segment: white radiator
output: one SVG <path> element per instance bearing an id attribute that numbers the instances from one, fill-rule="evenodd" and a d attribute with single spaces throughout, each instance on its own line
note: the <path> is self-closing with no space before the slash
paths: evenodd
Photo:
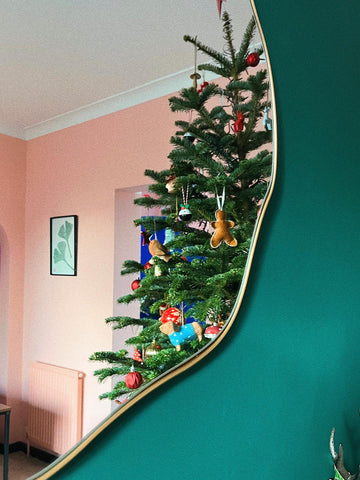
<path id="1" fill-rule="evenodd" d="M 38 362 L 32 362 L 30 372 L 30 378 L 27 437 L 28 451 L 31 445 L 35 446 L 56 454 L 63 454 L 82 438 L 83 411 L 84 373 L 71 369 Z"/>

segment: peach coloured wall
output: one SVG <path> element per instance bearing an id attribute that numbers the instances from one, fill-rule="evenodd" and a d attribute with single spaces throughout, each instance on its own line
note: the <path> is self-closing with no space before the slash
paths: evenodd
<path id="1" fill-rule="evenodd" d="M 112 385 L 99 385 L 91 372 L 100 366 L 88 361 L 89 356 L 95 350 L 112 350 L 112 329 L 104 324 L 104 319 L 113 314 L 113 294 L 114 260 L 115 190 L 149 182 L 143 174 L 145 168 L 163 169 L 168 165 L 169 139 L 176 129 L 173 124 L 176 116 L 169 111 L 167 97 L 159 99 L 32 140 L 27 143 L 26 240 L 25 268 L 24 326 L 23 383 L 25 400 L 28 392 L 28 374 L 31 361 L 37 360 L 80 370 L 86 372 L 84 427 L 86 433 L 110 412 L 110 401 L 98 401 L 98 395 Z M 77 214 L 79 219 L 78 256 L 78 275 L 74 277 L 50 276 L 49 271 L 49 217 Z"/>
<path id="2" fill-rule="evenodd" d="M 114 305 L 113 310 L 114 316 L 119 315 L 125 315 L 136 318 L 140 313 L 139 302 L 132 302 L 128 304 L 120 304 L 116 301 L 119 297 L 127 294 L 131 292 L 131 282 L 137 278 L 136 274 L 123 277 L 119 274 L 121 270 L 123 262 L 128 259 L 132 259 L 140 261 L 140 242 L 139 229 L 133 227 L 133 218 L 140 218 L 145 213 L 141 207 L 134 205 L 134 199 L 138 197 L 137 192 L 148 192 L 147 188 L 143 186 L 122 189 L 117 189 L 115 197 L 115 244 L 114 267 Z M 125 348 L 129 350 L 125 345 L 125 340 L 130 337 L 135 335 L 136 331 L 136 327 L 126 327 L 128 328 L 115 330 L 113 333 L 113 350 L 117 350 Z"/>
<path id="3" fill-rule="evenodd" d="M 25 210 L 25 163 L 26 143 L 21 140 L 0 134 L 0 251 L 1 255 L 0 268 L 0 366 L 0 401 L 12 405 L 11 440 L 17 436 L 21 428 L 23 408 L 21 402 L 22 337 L 23 298 L 24 288 L 24 238 Z"/>

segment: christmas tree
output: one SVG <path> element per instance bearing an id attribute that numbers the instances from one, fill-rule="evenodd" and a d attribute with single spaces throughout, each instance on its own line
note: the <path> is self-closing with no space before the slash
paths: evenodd
<path id="1" fill-rule="evenodd" d="M 133 283 L 133 292 L 118 299 L 119 303 L 139 302 L 141 315 L 137 319 L 126 316 L 111 317 L 105 320 L 116 330 L 131 326 L 140 326 L 139 333 L 125 341 L 130 349 L 113 352 L 96 352 L 89 359 L 106 363 L 105 367 L 94 371 L 100 382 L 112 376 L 118 380 L 111 391 L 103 394 L 100 398 L 116 399 L 122 396 L 128 398 L 144 385 L 191 357 L 213 340 L 229 317 L 240 287 L 259 210 L 267 191 L 272 168 L 272 154 L 265 147 L 271 140 L 271 121 L 268 116 L 270 105 L 268 99 L 269 86 L 266 68 L 251 69 L 259 64 L 262 48 L 251 51 L 251 44 L 256 28 L 255 18 L 250 19 L 239 49 L 235 50 L 231 20 L 225 11 L 222 18 L 225 48 L 221 53 L 186 35 L 183 40 L 194 45 L 195 52 L 202 51 L 209 59 L 209 63 L 199 65 L 191 76 L 193 84 L 169 100 L 171 110 L 180 114 L 182 119 L 175 122 L 177 133 L 169 140 L 174 147 L 169 155 L 169 168 L 162 171 L 145 170 L 145 174 L 152 182 L 149 188 L 151 195 L 136 199 L 135 203 L 149 209 L 157 206 L 160 215 L 134 219 L 135 226 L 141 228 L 141 233 L 152 257 L 145 265 L 135 260 L 124 261 L 121 275 L 139 273 L 140 279 Z M 221 86 L 204 81 L 198 86 L 201 77 L 197 70 L 212 72 L 221 77 Z M 160 231 L 165 231 L 165 240 L 162 244 L 158 239 Z"/>

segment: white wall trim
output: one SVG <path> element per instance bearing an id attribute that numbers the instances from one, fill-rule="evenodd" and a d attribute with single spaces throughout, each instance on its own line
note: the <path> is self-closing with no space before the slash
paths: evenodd
<path id="1" fill-rule="evenodd" d="M 25 128 L 22 137 L 25 140 L 29 140 L 51 133 L 106 115 L 167 95 L 171 94 L 191 85 L 192 80 L 188 77 L 193 71 L 193 67 L 161 78 L 132 89 L 101 100 L 72 111 L 59 115 L 37 124 Z M 207 74 L 207 78 L 210 78 L 210 74 Z"/>
<path id="2" fill-rule="evenodd" d="M 25 140 L 30 140 L 58 131 L 137 105 L 167 95 L 173 94 L 183 88 L 190 87 L 192 83 L 190 76 L 194 67 L 191 67 L 152 81 L 142 85 L 79 108 L 56 116 L 39 123 L 25 127 L 16 129 L 10 129 L 4 125 L 0 125 L 0 133 Z M 212 80 L 218 77 L 210 72 L 206 72 L 206 80 Z M 251 47 L 254 49 L 260 45 L 255 44 Z M 265 61 L 262 59 L 261 64 Z"/>

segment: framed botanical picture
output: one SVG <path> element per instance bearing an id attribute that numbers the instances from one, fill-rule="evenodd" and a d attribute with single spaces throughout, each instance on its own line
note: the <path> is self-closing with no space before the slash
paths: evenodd
<path id="1" fill-rule="evenodd" d="M 50 275 L 77 276 L 77 246 L 78 224 L 78 218 L 75 214 L 70 216 L 50 217 Z"/>

